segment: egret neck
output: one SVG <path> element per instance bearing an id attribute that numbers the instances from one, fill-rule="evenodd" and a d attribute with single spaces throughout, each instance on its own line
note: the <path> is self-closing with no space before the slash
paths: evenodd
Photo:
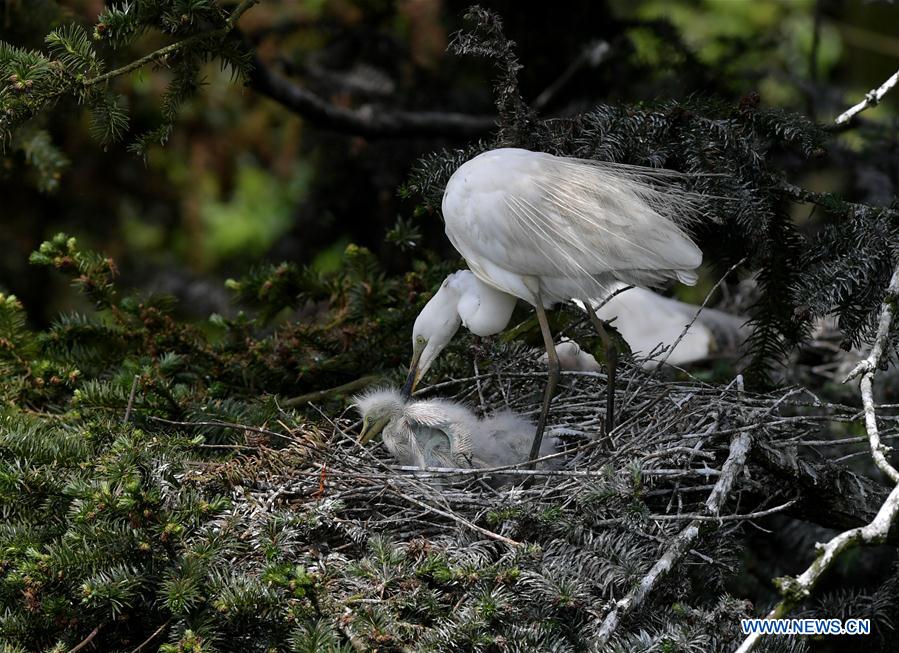
<path id="1" fill-rule="evenodd" d="M 476 335 L 484 337 L 497 334 L 504 330 L 509 322 L 517 300 L 514 296 L 496 289 L 478 279 L 469 270 L 461 270 L 448 276 L 432 299 L 428 302 L 416 320 L 413 329 L 413 354 L 408 377 L 402 392 L 408 397 L 439 354 L 449 344 L 461 324 Z"/>

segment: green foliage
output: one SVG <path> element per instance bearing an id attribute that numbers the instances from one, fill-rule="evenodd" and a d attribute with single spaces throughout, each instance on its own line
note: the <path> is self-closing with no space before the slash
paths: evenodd
<path id="1" fill-rule="evenodd" d="M 76 239 L 60 233 L 30 256 L 33 264 L 54 268 L 70 277 L 73 285 L 97 308 L 96 314 L 61 314 L 46 331 L 36 333 L 27 329 L 21 305 L 14 297 L 4 297 L 0 309 L 0 368 L 10 382 L 1 386 L 4 402 L 39 406 L 58 404 L 122 412 L 127 404 L 134 377 L 138 377 L 138 407 L 167 417 L 216 412 L 233 420 L 249 417 L 238 408 L 241 398 L 254 398 L 263 392 L 290 396 L 355 381 L 361 369 L 399 376 L 407 354 L 406 340 L 395 335 L 406 330 L 428 294 L 424 291 L 436 286 L 449 270 L 449 264 L 421 263 L 404 279 L 388 278 L 369 250 L 351 245 L 346 249 L 343 266 L 327 275 L 286 263 L 254 269 L 244 279 L 228 282 L 238 300 L 255 311 L 255 319 L 241 312 L 233 319 L 211 316 L 209 330 L 178 321 L 171 297 L 122 295 L 116 287 L 117 268 L 113 259 L 81 248 Z M 274 331 L 260 332 L 260 328 L 289 311 L 311 305 L 327 305 L 317 321 L 283 322 Z M 208 392 L 218 400 L 209 404 Z"/>
<path id="2" fill-rule="evenodd" d="M 129 118 L 122 98 L 107 90 L 108 81 L 131 70 L 160 61 L 172 71 L 172 77 L 161 103 L 162 125 L 135 137 L 129 149 L 144 157 L 152 144 L 165 144 L 182 102 L 196 93 L 201 84 L 200 68 L 205 63 L 217 57 L 239 77 L 249 70 L 249 55 L 230 35 L 234 22 L 217 0 L 136 0 L 110 3 L 92 30 L 71 21 L 46 35 L 47 54 L 18 48 L 0 41 L 0 148 L 6 148 L 16 131 L 61 99 L 71 98 L 86 106 L 91 114 L 91 134 L 104 146 L 121 140 L 128 131 Z M 148 30 L 158 30 L 177 39 L 173 44 L 146 55 L 134 63 L 106 73 L 106 63 L 95 47 L 95 42 L 105 42 L 114 49 L 122 49 Z"/>
<path id="3" fill-rule="evenodd" d="M 297 165 L 289 182 L 285 184 L 252 161 L 243 161 L 238 166 L 233 193 L 230 198 L 213 199 L 205 203 L 200 209 L 204 238 L 201 246 L 207 263 L 211 265 L 222 259 L 256 261 L 288 230 L 293 220 L 295 208 L 306 192 L 311 174 L 310 168 L 302 163 Z M 197 247 L 197 243 L 190 243 L 191 248 Z"/>
<path id="4" fill-rule="evenodd" d="M 24 155 L 27 163 L 36 174 L 38 188 L 44 192 L 51 192 L 57 189 L 62 172 L 70 165 L 70 161 L 52 142 L 50 134 L 45 130 L 35 130 L 21 129 L 13 141 L 13 147 L 21 151 Z"/>

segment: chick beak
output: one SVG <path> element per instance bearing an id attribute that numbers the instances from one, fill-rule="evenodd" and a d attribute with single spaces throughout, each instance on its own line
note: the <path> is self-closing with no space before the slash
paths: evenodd
<path id="1" fill-rule="evenodd" d="M 403 387 L 401 393 L 404 398 L 409 399 L 414 391 L 421 377 L 419 366 L 419 361 L 421 357 L 421 350 L 414 353 L 413 358 L 410 364 L 409 374 Z"/>
<path id="2" fill-rule="evenodd" d="M 363 423 L 363 427 L 358 440 L 359 444 L 363 444 L 371 439 L 381 433 L 381 432 L 389 421 L 388 417 L 371 423 L 366 419 Z"/>

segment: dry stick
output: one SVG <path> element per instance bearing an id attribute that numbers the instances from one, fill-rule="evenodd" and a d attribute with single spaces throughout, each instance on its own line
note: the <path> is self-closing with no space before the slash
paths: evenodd
<path id="1" fill-rule="evenodd" d="M 165 628 L 169 626 L 171 619 L 165 622 L 158 628 L 145 640 L 137 647 L 130 652 L 132 653 L 140 653 L 157 637 L 162 633 Z"/>
<path id="2" fill-rule="evenodd" d="M 614 608 L 606 615 L 596 640 L 596 649 L 606 645 L 615 632 L 621 620 L 640 606 L 653 590 L 660 579 L 670 571 L 689 550 L 699 534 L 701 524 L 700 520 L 695 519 L 676 536 L 675 536 L 661 557 L 631 592 L 616 603 Z M 743 432 L 733 438 L 730 445 L 730 453 L 722 468 L 721 475 L 705 503 L 707 516 L 717 517 L 739 475 L 743 469 L 751 443 L 751 439 L 748 433 Z"/>
<path id="3" fill-rule="evenodd" d="M 885 458 L 886 447 L 880 443 L 872 392 L 873 377 L 888 345 L 891 324 L 899 291 L 899 264 L 897 264 L 884 297 L 877 331 L 869 356 L 860 362 L 847 377 L 846 382 L 861 375 L 860 387 L 864 408 L 866 426 L 872 456 L 878 467 L 897 484 L 888 496 L 871 522 L 863 526 L 844 531 L 823 544 L 816 544 L 817 556 L 810 566 L 798 577 L 784 577 L 776 580 L 783 599 L 767 614 L 766 619 L 781 618 L 810 595 L 821 576 L 831 567 L 841 553 L 862 544 L 877 544 L 885 542 L 891 526 L 899 513 L 899 473 Z M 748 653 L 754 649 L 762 634 L 754 631 L 743 642 L 735 653 Z"/>
<path id="4" fill-rule="evenodd" d="M 899 510 L 899 485 L 897 485 L 886 499 L 875 517 L 869 524 L 840 533 L 825 544 L 817 544 L 818 556 L 809 568 L 798 577 L 787 577 L 779 579 L 779 588 L 784 597 L 766 617 L 766 619 L 781 618 L 808 596 L 823 573 L 830 568 L 841 553 L 860 544 L 879 544 L 885 542 L 891 526 Z M 761 635 L 758 631 L 747 637 L 735 653 L 748 653 L 754 649 Z"/>
<path id="5" fill-rule="evenodd" d="M 885 454 L 889 449 L 880 442 L 880 435 L 878 430 L 873 393 L 873 377 L 879 366 L 889 339 L 890 329 L 895 310 L 895 304 L 899 295 L 899 265 L 896 266 L 883 301 L 877 333 L 869 356 L 860 362 L 850 373 L 844 382 L 860 376 L 860 391 L 863 403 L 865 420 L 872 456 L 878 468 L 895 483 L 899 483 L 899 473 L 886 459 Z"/>
<path id="6" fill-rule="evenodd" d="M 454 513 L 447 512 L 418 500 L 413 497 L 403 494 L 391 486 L 390 490 L 399 497 L 416 505 L 424 509 L 455 521 L 487 537 L 504 543 L 514 547 L 520 547 L 524 544 L 483 528 Z"/>
<path id="7" fill-rule="evenodd" d="M 132 384 L 124 418 L 124 422 L 127 423 L 129 420 L 133 405 L 135 397 L 136 389 L 140 376 L 135 374 Z"/>
<path id="8" fill-rule="evenodd" d="M 657 371 L 666 364 L 673 351 L 680 343 L 694 324 L 702 311 L 707 305 L 713 294 L 721 285 L 729 275 L 746 261 L 748 257 L 744 257 L 739 261 L 729 268 L 709 291 L 703 301 L 690 321 L 684 328 L 678 337 L 670 347 L 668 347 L 664 356 L 658 364 L 642 382 L 635 392 L 633 392 L 622 408 L 622 410 L 626 409 L 630 404 L 633 398 L 639 396 L 646 384 L 654 378 Z"/>
<path id="9" fill-rule="evenodd" d="M 863 100 L 846 111 L 836 118 L 835 123 L 839 125 L 845 124 L 855 116 L 865 110 L 880 103 L 884 96 L 899 83 L 899 71 L 897 71 L 879 87 L 868 92 Z"/>
<path id="10" fill-rule="evenodd" d="M 102 624 L 95 627 L 87 637 L 78 644 L 71 649 L 70 649 L 68 653 L 76 653 L 80 651 L 89 645 L 97 635 L 99 631 L 102 626 Z"/>
<path id="11" fill-rule="evenodd" d="M 336 387 L 312 392 L 284 400 L 281 404 L 286 407 L 296 407 L 310 403 L 317 402 L 334 397 L 345 395 L 362 389 L 382 379 L 377 375 L 367 375 Z"/>

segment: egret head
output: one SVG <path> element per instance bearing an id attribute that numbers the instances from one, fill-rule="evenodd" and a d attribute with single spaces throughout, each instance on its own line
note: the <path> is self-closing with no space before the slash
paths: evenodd
<path id="1" fill-rule="evenodd" d="M 363 424 L 359 439 L 359 443 L 364 443 L 380 434 L 391 420 L 401 415 L 404 409 L 405 400 L 399 391 L 392 389 L 378 389 L 353 398 L 353 402 L 363 419 Z"/>
<path id="2" fill-rule="evenodd" d="M 449 276 L 434 296 L 425 306 L 415 321 L 413 329 L 413 354 L 406 383 L 402 392 L 407 398 L 411 395 L 420 380 L 440 353 L 449 343 L 461 325 L 461 320 L 458 310 L 459 295 L 451 285 Z"/>

